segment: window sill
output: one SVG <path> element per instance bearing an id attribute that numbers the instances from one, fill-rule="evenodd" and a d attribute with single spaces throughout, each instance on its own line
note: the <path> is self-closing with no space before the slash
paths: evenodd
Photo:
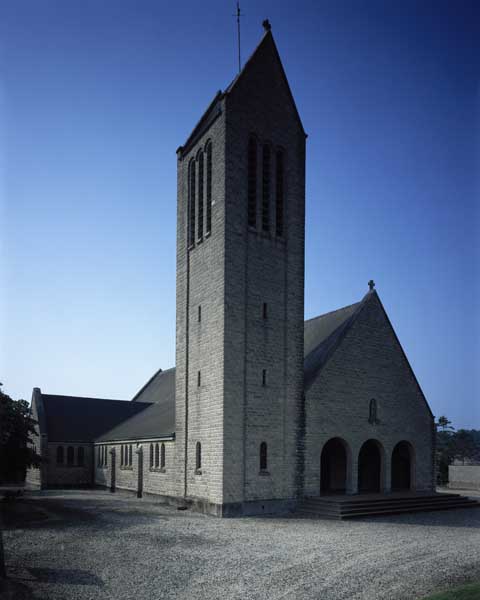
<path id="1" fill-rule="evenodd" d="M 200 469 L 196 469 L 195 471 L 195 475 L 197 475 L 201 476 L 202 474 L 202 470 Z"/>
<path id="2" fill-rule="evenodd" d="M 166 471 L 166 469 L 164 468 L 152 467 L 148 470 L 150 470 L 150 472 L 165 473 Z"/>
<path id="3" fill-rule="evenodd" d="M 259 472 L 259 476 L 266 477 L 270 477 L 270 474 L 268 470 L 260 470 Z"/>
<path id="4" fill-rule="evenodd" d="M 120 470 L 133 471 L 133 466 L 122 466 L 121 465 Z"/>
<path id="5" fill-rule="evenodd" d="M 205 234 L 205 239 L 209 238 L 211 235 L 211 231 L 207 231 Z"/>

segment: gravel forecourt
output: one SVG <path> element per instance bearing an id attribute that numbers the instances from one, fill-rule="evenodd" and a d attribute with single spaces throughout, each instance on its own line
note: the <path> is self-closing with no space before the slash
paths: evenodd
<path id="1" fill-rule="evenodd" d="M 296 516 L 218 519 L 160 504 L 152 497 L 139 500 L 131 495 L 98 491 L 51 491 L 35 493 L 18 502 L 27 506 L 31 514 L 41 514 L 45 518 L 5 530 L 4 537 L 8 573 L 14 582 L 29 588 L 32 598 L 40 600 L 82 600 L 235 599 L 276 600 L 282 598 L 332 600 L 411 600 L 453 584 L 480 579 L 480 509 L 457 510 L 345 521 L 312 520 Z"/>

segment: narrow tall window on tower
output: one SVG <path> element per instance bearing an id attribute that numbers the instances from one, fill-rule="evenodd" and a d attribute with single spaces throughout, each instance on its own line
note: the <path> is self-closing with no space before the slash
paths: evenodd
<path id="1" fill-rule="evenodd" d="M 203 228 L 204 206 L 204 158 L 203 151 L 200 151 L 197 158 L 198 164 L 198 226 L 197 237 L 200 242 L 203 238 Z"/>
<path id="2" fill-rule="evenodd" d="M 276 155 L 276 236 L 283 236 L 284 206 L 284 161 L 283 152 L 279 150 Z"/>
<path id="3" fill-rule="evenodd" d="M 189 198 L 188 209 L 188 246 L 190 247 L 194 245 L 195 239 L 195 190 L 196 176 L 195 161 L 196 160 L 192 159 L 189 164 L 189 174 L 188 178 L 189 182 L 189 190 L 188 194 Z"/>
<path id="4" fill-rule="evenodd" d="M 268 144 L 263 145 L 262 179 L 262 231 L 269 232 L 270 210 L 270 148 Z"/>
<path id="5" fill-rule="evenodd" d="M 252 227 L 256 227 L 256 207 L 257 185 L 257 144 L 256 140 L 253 136 L 249 138 L 248 153 L 248 225 Z"/>
<path id="6" fill-rule="evenodd" d="M 207 143 L 205 151 L 206 151 L 206 235 L 211 234 L 212 208 L 212 145 L 210 141 Z"/>
<path id="7" fill-rule="evenodd" d="M 196 444 L 196 472 L 199 473 L 201 472 L 201 444 L 202 443 L 198 442 Z"/>
<path id="8" fill-rule="evenodd" d="M 157 442 L 155 445 L 155 468 L 158 468 L 159 466 L 159 445 Z"/>
<path id="9" fill-rule="evenodd" d="M 266 442 L 262 442 L 260 445 L 260 471 L 266 471 L 268 466 L 267 459 L 267 446 Z"/>

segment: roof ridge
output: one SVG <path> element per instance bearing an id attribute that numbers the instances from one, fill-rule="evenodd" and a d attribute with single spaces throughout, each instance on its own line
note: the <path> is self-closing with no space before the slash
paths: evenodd
<path id="1" fill-rule="evenodd" d="M 352 307 L 361 303 L 363 299 L 362 300 L 355 302 L 345 306 L 319 315 L 315 317 L 312 317 L 309 319 L 304 320 L 304 323 L 325 317 L 341 311 Z"/>
<path id="2" fill-rule="evenodd" d="M 155 378 L 157 375 L 163 372 L 161 368 L 159 368 L 147 381 L 134 396 L 130 401 L 133 402 L 147 387 Z"/>
<path id="3" fill-rule="evenodd" d="M 103 398 L 86 396 L 78 396 L 58 394 L 51 394 L 42 392 L 41 395 L 43 397 L 66 398 L 72 399 L 91 400 L 110 402 L 128 402 L 128 400 L 116 399 Z"/>

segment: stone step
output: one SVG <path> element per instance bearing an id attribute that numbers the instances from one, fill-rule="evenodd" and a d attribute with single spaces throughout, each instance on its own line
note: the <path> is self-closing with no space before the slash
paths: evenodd
<path id="1" fill-rule="evenodd" d="M 424 497 L 398 498 L 391 498 L 385 497 L 373 501 L 371 500 L 355 500 L 351 499 L 326 501 L 319 499 L 307 499 L 301 504 L 315 508 L 342 507 L 355 508 L 365 506 L 382 506 L 386 504 L 391 505 L 401 505 L 429 503 L 435 502 L 448 504 L 446 503 L 455 502 L 463 497 L 458 496 L 452 497 L 438 497 L 434 496 Z"/>
<path id="2" fill-rule="evenodd" d="M 317 497 L 305 497 L 304 502 L 336 504 L 340 503 L 345 504 L 349 504 L 370 503 L 368 504 L 382 503 L 386 501 L 390 502 L 421 501 L 430 501 L 431 499 L 442 500 L 448 500 L 463 497 L 458 494 L 438 493 L 440 494 L 424 494 L 399 496 L 383 495 L 378 494 L 378 497 L 370 496 L 353 496 L 331 497 L 327 496 Z"/>
<path id="3" fill-rule="evenodd" d="M 315 512 L 299 509 L 296 514 L 313 518 L 322 518 L 326 519 L 339 520 L 363 517 L 402 514 L 410 514 L 420 512 L 429 512 L 455 509 L 476 508 L 480 508 L 480 504 L 476 503 L 472 504 L 461 504 L 457 506 L 426 506 L 422 506 L 415 508 L 407 507 L 409 508 L 393 507 L 388 509 L 363 511 L 352 513 L 343 513 L 335 514 L 331 513 Z"/>
<path id="4" fill-rule="evenodd" d="M 458 495 L 459 494 L 446 496 L 434 495 L 426 497 L 392 498 L 375 499 L 372 503 L 366 500 L 351 502 L 341 500 L 324 502 L 320 499 L 308 499 L 298 507 L 297 513 L 306 516 L 335 519 L 342 519 L 369 516 L 419 512 L 466 508 L 480 508 L 480 502 Z"/>

